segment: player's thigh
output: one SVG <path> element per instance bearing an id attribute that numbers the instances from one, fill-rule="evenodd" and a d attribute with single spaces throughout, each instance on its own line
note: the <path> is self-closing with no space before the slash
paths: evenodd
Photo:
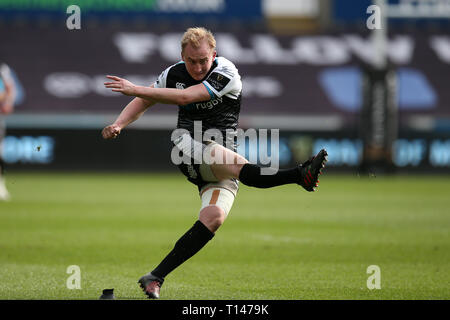
<path id="1" fill-rule="evenodd" d="M 237 153 L 233 151 L 218 144 L 215 143 L 207 147 L 209 148 L 205 151 L 208 155 L 207 159 L 210 164 L 211 171 L 218 180 L 221 180 L 233 178 L 238 179 L 240 170 L 244 164 L 249 163 L 246 159 Z"/>

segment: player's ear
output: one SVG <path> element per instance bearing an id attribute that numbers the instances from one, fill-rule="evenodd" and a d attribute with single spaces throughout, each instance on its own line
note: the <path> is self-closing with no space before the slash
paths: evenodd
<path id="1" fill-rule="evenodd" d="M 214 60 L 215 59 L 217 54 L 216 50 L 214 50 L 212 58 Z"/>

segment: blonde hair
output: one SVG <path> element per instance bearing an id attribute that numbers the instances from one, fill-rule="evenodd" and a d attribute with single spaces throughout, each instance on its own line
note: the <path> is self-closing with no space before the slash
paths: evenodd
<path id="1" fill-rule="evenodd" d="M 206 40 L 208 43 L 211 49 L 215 49 L 216 47 L 216 41 L 212 33 L 208 30 L 202 27 L 195 27 L 187 29 L 182 38 L 181 43 L 181 48 L 183 53 L 185 48 L 189 42 L 193 47 L 197 48 L 199 47 L 202 40 Z"/>

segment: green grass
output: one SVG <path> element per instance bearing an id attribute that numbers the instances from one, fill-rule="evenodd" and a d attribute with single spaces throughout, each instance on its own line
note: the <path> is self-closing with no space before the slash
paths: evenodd
<path id="1" fill-rule="evenodd" d="M 450 178 L 425 176 L 361 178 L 354 176 L 323 175 L 318 193 L 308 193 L 293 185 L 264 190 L 242 186 L 229 216 L 212 241 L 196 255 L 168 276 L 162 289 L 162 299 L 450 299 Z M 181 174 L 165 175 L 145 174 L 54 174 L 8 173 L 7 184 L 13 197 L 12 201 L 0 204 L 0 299 L 97 299 L 104 288 L 114 288 L 118 299 L 146 299 L 136 282 L 139 277 L 154 268 L 171 249 L 176 241 L 196 221 L 200 204 L 195 186 L 187 182 Z M 81 269 L 81 290 L 68 290 L 66 268 L 77 264 Z M 365 272 L 369 265 L 378 265 L 381 270 L 381 290 L 369 290 L 366 285 L 369 275 Z"/>

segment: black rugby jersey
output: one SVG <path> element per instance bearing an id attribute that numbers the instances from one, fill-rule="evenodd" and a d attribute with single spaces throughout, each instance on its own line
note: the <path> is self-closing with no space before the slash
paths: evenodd
<path id="1" fill-rule="evenodd" d="M 242 85 L 241 78 L 235 65 L 224 57 L 217 57 L 214 61 L 210 70 L 203 80 L 197 81 L 190 76 L 183 61 L 169 67 L 163 71 L 154 84 L 154 88 L 171 88 L 184 89 L 197 84 L 203 83 L 212 97 L 209 101 L 197 102 L 179 107 L 177 128 L 185 129 L 189 131 L 192 137 L 197 136 L 203 137 L 203 133 L 209 129 L 219 129 L 223 138 L 222 145 L 231 146 L 235 149 L 235 138 L 230 132 L 235 132 L 237 128 L 241 102 Z M 201 133 L 197 132 L 194 136 L 194 121 L 200 121 L 201 121 Z M 199 122 L 196 128 L 200 129 Z M 228 137 L 228 142 L 224 140 Z"/>

